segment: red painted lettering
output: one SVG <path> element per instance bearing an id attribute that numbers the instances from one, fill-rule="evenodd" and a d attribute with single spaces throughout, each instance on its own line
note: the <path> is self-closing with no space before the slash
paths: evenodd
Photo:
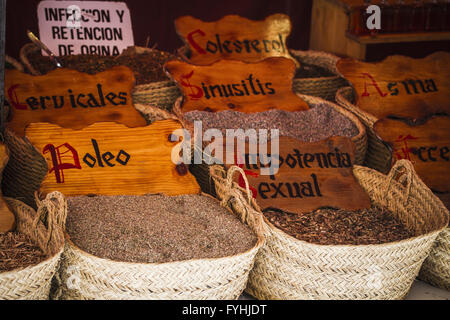
<path id="1" fill-rule="evenodd" d="M 8 89 L 8 94 L 10 102 L 16 109 L 21 110 L 26 110 L 27 108 L 27 106 L 23 104 L 20 104 L 16 95 L 15 90 L 18 86 L 19 88 L 19 84 L 15 84 Z"/>
<path id="2" fill-rule="evenodd" d="M 377 91 L 381 97 L 383 97 L 387 96 L 387 93 L 383 93 L 375 80 L 369 73 L 362 73 L 363 77 L 362 78 L 368 77 L 371 81 L 371 83 L 370 83 Z M 361 97 L 365 97 L 370 95 L 367 90 L 367 84 L 365 80 L 364 83 L 364 91 L 361 96 Z"/>
<path id="3" fill-rule="evenodd" d="M 191 70 L 193 71 L 185 75 L 182 75 L 180 79 L 180 83 L 185 87 L 190 88 L 191 93 L 187 95 L 193 100 L 197 100 L 204 96 L 203 90 L 200 87 L 193 85 L 190 84 L 189 79 L 193 76 L 194 70 Z"/>
<path id="4" fill-rule="evenodd" d="M 410 160 L 411 161 L 410 153 L 412 153 L 412 149 L 408 147 L 407 141 L 410 140 L 416 140 L 419 138 L 415 137 L 414 137 L 409 134 L 404 136 L 400 135 L 395 142 L 399 142 L 397 143 L 403 142 L 404 146 L 400 150 L 398 149 L 394 149 L 394 153 L 396 157 L 397 160 L 404 159 Z"/>
<path id="5" fill-rule="evenodd" d="M 64 183 L 64 170 L 69 169 L 81 169 L 78 153 L 72 146 L 67 143 L 65 143 L 57 147 L 52 144 L 47 144 L 43 149 L 43 155 L 49 152 L 52 159 L 53 166 L 49 169 L 49 173 L 54 172 L 56 179 L 57 183 Z M 63 158 L 69 158 L 73 160 L 73 163 L 62 162 Z M 63 153 L 59 149 L 63 147 Z M 65 154 L 69 153 L 69 155 Z"/>
<path id="6" fill-rule="evenodd" d="M 198 53 L 202 54 L 206 54 L 207 52 L 196 43 L 193 38 L 193 35 L 198 33 L 199 35 L 204 36 L 205 36 L 205 34 L 202 30 L 198 29 L 196 30 L 191 32 L 187 35 L 187 39 L 189 43 Z"/>

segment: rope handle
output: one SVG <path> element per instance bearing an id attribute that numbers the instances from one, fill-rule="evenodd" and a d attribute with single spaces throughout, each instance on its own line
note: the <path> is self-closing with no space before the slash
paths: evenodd
<path id="1" fill-rule="evenodd" d="M 61 227 L 64 231 L 66 222 L 67 214 L 67 203 L 65 198 L 63 194 L 57 191 L 49 193 L 43 200 L 40 200 L 37 191 L 35 194 L 35 200 L 38 207 L 36 216 L 32 226 L 36 227 L 41 220 L 47 226 L 48 232 L 48 238 L 50 239 L 52 231 L 56 227 Z"/>
<path id="2" fill-rule="evenodd" d="M 246 222 L 249 226 L 252 225 L 257 233 L 262 235 L 265 237 L 270 235 L 271 229 L 265 224 L 263 215 L 259 207 L 253 198 L 247 178 L 243 169 L 237 166 L 232 166 L 227 170 L 222 166 L 216 165 L 210 167 L 210 174 L 216 185 L 216 193 L 219 185 L 221 191 L 218 195 L 222 205 L 226 206 L 233 198 L 235 206 L 240 207 L 239 212 L 241 216 L 241 221 Z M 246 186 L 245 190 L 234 182 L 233 177 L 236 172 L 242 174 Z"/>
<path id="3" fill-rule="evenodd" d="M 221 204 L 225 206 L 233 199 L 236 206 L 240 208 L 241 221 L 246 222 L 249 226 L 252 225 L 255 231 L 259 234 L 266 236 L 270 233 L 270 229 L 266 226 L 260 209 L 254 200 L 247 178 L 243 169 L 234 165 L 227 170 L 223 167 L 219 166 L 212 167 L 211 171 L 214 175 L 221 176 L 221 181 L 223 185 L 224 194 L 222 195 Z M 243 192 L 243 188 L 237 185 L 233 180 L 235 173 L 240 173 L 242 176 L 245 183 L 245 193 Z M 216 183 L 220 183 L 220 181 L 215 181 Z"/>
<path id="4" fill-rule="evenodd" d="M 251 192 L 249 183 L 244 170 L 238 166 L 234 165 L 229 168 L 227 172 L 226 183 L 227 188 L 231 188 L 233 187 L 234 179 L 234 175 L 236 172 L 240 173 L 244 181 L 245 185 L 245 189 L 249 205 L 251 205 L 253 196 L 252 192 Z"/>
<path id="5" fill-rule="evenodd" d="M 393 181 L 400 183 L 405 188 L 404 193 L 404 202 L 405 206 L 408 203 L 411 192 L 412 183 L 416 179 L 417 175 L 412 164 L 409 160 L 403 159 L 397 161 L 393 166 L 387 176 L 388 179 L 386 193 L 388 193 Z"/>

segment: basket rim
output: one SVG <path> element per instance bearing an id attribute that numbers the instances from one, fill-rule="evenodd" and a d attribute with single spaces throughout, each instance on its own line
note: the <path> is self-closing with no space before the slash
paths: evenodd
<path id="1" fill-rule="evenodd" d="M 355 104 L 349 101 L 344 97 L 343 92 L 345 90 L 354 90 L 353 86 L 350 85 L 339 88 L 336 92 L 336 99 L 339 95 L 339 98 L 352 107 L 352 113 L 360 114 L 364 117 L 370 120 L 370 122 L 363 118 L 359 116 L 357 117 L 361 120 L 359 121 L 364 121 L 364 122 L 368 127 L 373 128 L 374 123 L 380 119 L 377 118 L 373 115 L 365 111 L 360 108 Z M 344 108 L 346 107 L 342 106 L 340 107 Z"/>
<path id="2" fill-rule="evenodd" d="M 50 256 L 38 263 L 30 266 L 24 267 L 20 267 L 12 270 L 1 272 L 0 273 L 0 279 L 1 281 L 3 277 L 6 277 L 10 275 L 10 274 L 26 272 L 31 272 L 42 267 L 45 264 L 50 264 L 54 259 L 59 260 L 62 253 L 63 253 L 64 249 L 64 245 L 62 245 L 59 251 L 55 253 L 56 254 Z"/>
<path id="3" fill-rule="evenodd" d="M 174 265 L 189 264 L 193 262 L 198 262 L 205 261 L 212 262 L 225 260 L 230 259 L 236 259 L 243 256 L 251 254 L 254 250 L 258 251 L 265 243 L 265 237 L 253 230 L 251 230 L 256 236 L 257 240 L 255 244 L 249 249 L 243 252 L 234 255 L 222 257 L 214 258 L 195 258 L 191 259 L 174 261 L 166 262 L 158 262 L 154 263 L 144 262 L 132 262 L 112 260 L 113 259 L 99 257 L 87 252 L 76 245 L 71 240 L 68 232 L 64 230 L 64 236 L 66 244 L 69 245 L 72 250 L 87 258 L 98 261 L 103 263 L 114 264 L 118 266 L 121 265 L 148 267 L 148 268 L 166 265 Z M 209 197 L 219 202 L 219 200 L 206 193 L 200 192 L 200 195 Z M 237 218 L 233 212 L 227 207 L 222 207 L 225 209 Z M 243 222 L 242 223 L 238 217 L 239 223 L 249 226 Z"/>
<path id="4" fill-rule="evenodd" d="M 303 78 L 293 78 L 293 82 L 317 82 L 321 81 L 325 82 L 326 81 L 330 81 L 338 79 L 343 79 L 343 78 L 336 75 L 336 76 L 321 77 Z"/>

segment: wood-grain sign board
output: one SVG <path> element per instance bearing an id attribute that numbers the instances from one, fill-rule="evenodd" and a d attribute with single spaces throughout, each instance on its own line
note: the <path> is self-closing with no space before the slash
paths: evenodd
<path id="1" fill-rule="evenodd" d="M 416 119 L 437 113 L 445 113 L 450 114 L 450 104 L 449 100 L 450 94 L 450 53 L 444 52 L 438 52 L 421 59 L 415 59 L 403 56 L 391 56 L 379 63 L 367 63 L 351 59 L 342 59 L 338 61 L 337 68 L 342 75 L 351 82 L 356 92 L 356 106 L 380 119 L 393 115 L 401 117 Z"/>
<path id="2" fill-rule="evenodd" d="M 51 71 L 45 75 L 39 76 L 28 75 L 17 70 L 7 70 L 5 78 L 5 94 L 11 106 L 11 119 L 6 125 L 18 135 L 23 136 L 25 127 L 30 123 L 39 122 L 54 123 L 66 128 L 81 129 L 96 122 L 111 121 L 124 124 L 130 127 L 146 126 L 146 121 L 134 107 L 132 103 L 131 91 L 134 85 L 134 77 L 132 71 L 124 66 L 117 66 L 105 71 L 92 75 L 74 70 L 61 68 Z"/>
<path id="3" fill-rule="evenodd" d="M 276 108 L 289 111 L 296 111 L 309 109 L 309 105 L 292 91 L 292 83 L 295 71 L 295 66 L 292 60 L 284 58 L 268 58 L 261 62 L 255 63 L 248 63 L 232 60 L 223 60 L 207 66 L 199 66 L 176 60 L 168 61 L 165 65 L 166 72 L 174 79 L 183 93 L 184 98 L 181 108 L 183 113 L 195 110 L 210 111 L 233 110 L 243 112 L 260 112 Z"/>
<path id="4" fill-rule="evenodd" d="M 271 160 L 264 156 L 263 165 L 271 175 L 266 174 L 262 175 L 260 155 L 252 153 L 247 142 L 245 155 L 237 153 L 241 160 L 239 166 L 245 171 L 253 196 L 261 209 L 272 208 L 277 208 L 287 212 L 300 214 L 312 211 L 321 207 L 331 207 L 349 210 L 356 210 L 370 207 L 370 199 L 366 192 L 359 184 L 353 174 L 354 150 L 354 145 L 350 138 L 342 137 L 333 137 L 317 142 L 302 142 L 296 139 L 284 136 L 279 138 L 279 167 L 278 172 L 271 170 Z M 236 178 L 240 186 L 245 187 L 243 177 L 241 176 Z M 271 142 L 266 145 L 270 159 Z M 249 162 L 253 159 L 253 164 Z"/>
<path id="5" fill-rule="evenodd" d="M 40 123 L 30 124 L 26 131 L 26 136 L 35 147 L 40 151 L 47 162 L 49 170 L 41 185 L 41 192 L 46 193 L 57 190 L 68 196 L 91 194 L 114 195 L 137 195 L 151 193 L 164 193 L 168 195 L 199 193 L 200 189 L 195 179 L 188 171 L 184 164 L 178 165 L 171 161 L 172 149 L 176 143 L 169 141 L 169 136 L 176 130 L 182 128 L 178 121 L 170 120 L 162 120 L 145 127 L 129 128 L 124 125 L 111 122 L 97 123 L 80 130 L 62 128 L 57 125 L 46 123 Z"/>
<path id="6" fill-rule="evenodd" d="M 190 62 L 199 65 L 207 65 L 222 59 L 231 59 L 249 62 L 257 62 L 269 57 L 285 57 L 291 59 L 297 64 L 298 62 L 290 55 L 286 44 L 286 40 L 291 31 L 291 24 L 289 16 L 282 14 L 274 14 L 261 21 L 254 21 L 235 15 L 228 15 L 214 22 L 205 22 L 190 16 L 184 16 L 176 19 L 175 22 L 176 31 L 183 41 L 188 45 L 190 52 Z"/>
<path id="7" fill-rule="evenodd" d="M 384 119 L 377 121 L 374 125 L 374 129 L 378 136 L 392 147 L 394 160 L 407 159 L 412 162 L 417 173 L 427 186 L 436 191 L 446 192 L 450 191 L 450 116 L 433 116 L 424 123 L 419 125 L 413 126 L 400 120 Z"/>

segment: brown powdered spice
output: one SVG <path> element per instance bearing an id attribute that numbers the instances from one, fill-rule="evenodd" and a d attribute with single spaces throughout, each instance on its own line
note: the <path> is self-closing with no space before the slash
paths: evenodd
<path id="1" fill-rule="evenodd" d="M 91 74 L 101 72 L 116 66 L 121 65 L 129 67 L 133 72 L 136 80 L 136 84 L 140 84 L 170 80 L 165 73 L 163 69 L 164 63 L 176 57 L 168 52 L 153 49 L 148 52 L 137 54 L 114 56 L 86 55 L 76 55 L 62 56 L 58 58 L 64 67 Z M 42 56 L 40 51 L 33 51 L 28 57 L 31 63 L 41 74 L 45 74 L 52 70 L 56 69 L 55 64 L 50 60 L 48 56 Z"/>
<path id="2" fill-rule="evenodd" d="M 334 136 L 345 136 L 351 138 L 359 133 L 358 129 L 351 120 L 331 107 L 324 104 L 311 107 L 309 110 L 292 112 L 282 110 L 274 109 L 268 111 L 252 113 L 245 113 L 229 110 L 217 112 L 195 111 L 191 111 L 184 114 L 184 119 L 190 122 L 201 120 L 203 130 L 214 128 L 221 130 L 224 137 L 227 129 L 236 129 L 240 128 L 244 130 L 251 129 L 279 129 L 279 135 L 295 138 L 305 142 L 316 142 Z"/>
<path id="3" fill-rule="evenodd" d="M 0 272 L 10 271 L 19 268 L 23 268 L 37 264 L 45 260 L 46 256 L 40 249 L 40 248 L 33 244 L 27 236 L 23 234 L 15 232 L 9 232 L 7 233 L 0 234 Z"/>
<path id="4" fill-rule="evenodd" d="M 348 211 L 340 209 L 327 208 L 323 208 L 301 215 L 285 212 L 275 209 L 270 209 L 264 212 L 265 217 L 275 226 L 283 231 L 299 240 L 301 240 L 311 243 L 326 245 L 359 245 L 378 244 L 403 240 L 415 236 L 415 234 L 407 229 L 403 224 L 398 221 L 390 211 L 385 208 L 377 206 L 370 207 L 372 208 L 354 211 Z"/>
<path id="5" fill-rule="evenodd" d="M 224 208 L 219 205 L 218 201 L 209 197 L 197 195 L 165 196 L 167 195 L 155 195 L 131 196 L 97 196 L 93 197 L 83 196 L 67 198 L 68 204 L 67 230 L 72 241 L 83 250 L 98 257 L 119 261 L 146 263 L 158 263 L 205 258 L 216 258 L 234 255 L 247 251 L 255 245 L 257 239 L 253 232 L 233 215 Z"/>

